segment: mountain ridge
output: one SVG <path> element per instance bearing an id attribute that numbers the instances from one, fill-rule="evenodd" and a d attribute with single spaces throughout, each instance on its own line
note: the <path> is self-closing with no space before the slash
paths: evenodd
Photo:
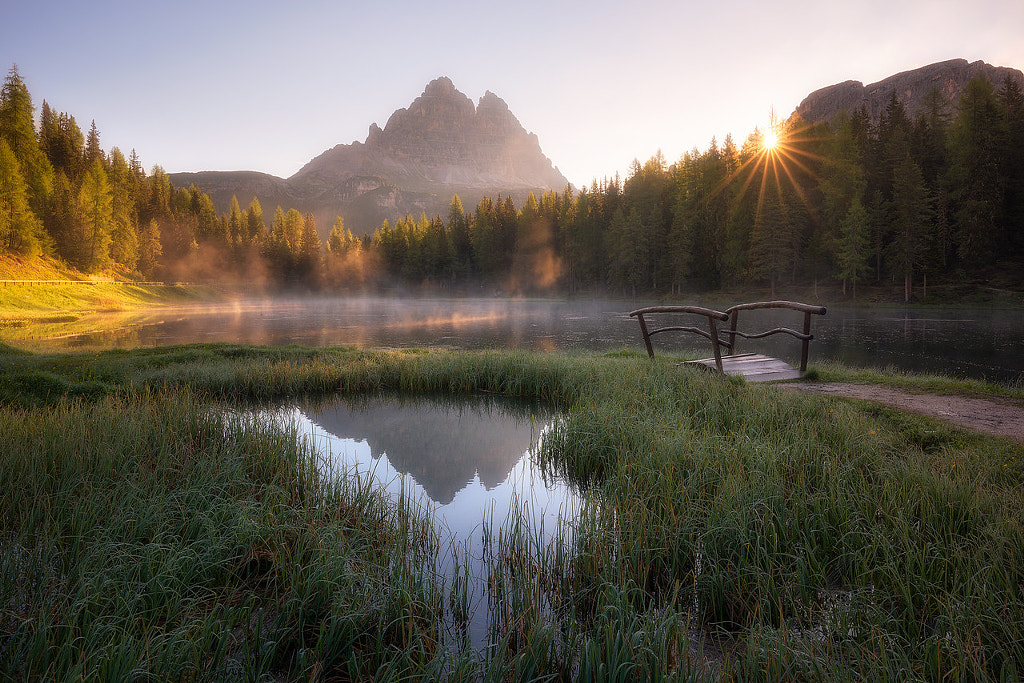
<path id="1" fill-rule="evenodd" d="M 942 61 L 898 73 L 867 85 L 855 80 L 848 80 L 813 91 L 803 99 L 794 111 L 808 124 L 830 121 L 839 111 L 844 110 L 851 114 L 862 106 L 866 107 L 872 121 L 877 121 L 893 92 L 904 106 L 909 116 L 913 117 L 922 107 L 925 98 L 931 90 L 937 89 L 953 107 L 969 81 L 976 76 L 984 76 L 997 88 L 1007 76 L 1024 86 L 1024 73 L 1015 68 L 994 66 L 980 60 L 971 63 L 962 58 Z"/>
<path id="2" fill-rule="evenodd" d="M 406 215 L 445 213 L 454 193 L 472 208 L 482 196 L 511 195 L 520 205 L 530 192 L 561 191 L 570 183 L 542 152 L 537 135 L 527 132 L 502 99 L 488 90 L 476 105 L 445 76 L 432 80 L 411 104 L 392 113 L 383 129 L 371 123 L 365 141 L 337 145 L 317 155 L 287 179 L 254 171 L 209 171 L 169 174 L 176 187 L 194 184 L 210 195 L 219 211 L 225 211 L 234 195 L 242 203 L 257 195 L 266 214 L 278 205 L 313 213 L 323 236 L 338 214 L 344 217 L 347 226 L 357 233 L 372 230 L 385 219 L 393 220 Z"/>

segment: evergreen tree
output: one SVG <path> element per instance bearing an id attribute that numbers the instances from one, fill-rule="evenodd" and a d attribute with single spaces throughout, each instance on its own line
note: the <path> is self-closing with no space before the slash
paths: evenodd
<path id="1" fill-rule="evenodd" d="M 111 261 L 109 248 L 113 226 L 113 206 L 112 195 L 106 174 L 101 163 L 97 159 L 89 168 L 84 178 L 78 197 L 79 225 L 79 235 L 81 239 L 81 247 L 76 265 L 86 272 L 95 272 L 108 266 Z"/>
<path id="2" fill-rule="evenodd" d="M 929 230 L 929 220 L 931 215 L 930 202 L 922 173 L 916 162 L 908 154 L 894 171 L 893 194 L 893 241 L 890 247 L 892 268 L 904 277 L 904 298 L 908 303 L 912 295 L 913 274 L 926 265 L 925 256 L 930 237 Z"/>
<path id="3" fill-rule="evenodd" d="M 27 186 L 29 205 L 37 216 L 44 215 L 54 177 L 53 168 L 46 158 L 39 143 L 34 124 L 34 109 L 30 94 L 15 65 L 11 67 L 0 92 L 0 140 L 6 141 L 19 166 L 20 174 Z"/>
<path id="4" fill-rule="evenodd" d="M 162 251 L 160 231 L 157 219 L 153 218 L 148 221 L 140 232 L 139 241 L 139 250 L 138 269 L 143 276 L 149 279 L 153 279 L 158 271 L 159 261 Z"/>
<path id="5" fill-rule="evenodd" d="M 752 236 L 750 264 L 752 276 L 756 279 L 769 282 L 771 299 L 776 299 L 776 288 L 779 281 L 791 271 L 794 256 L 791 226 L 786 205 L 779 193 L 773 190 L 764 193 L 761 198 L 758 211 L 755 218 Z"/>
<path id="6" fill-rule="evenodd" d="M 493 200 L 485 196 L 478 203 L 472 224 L 471 236 L 474 260 L 481 275 L 486 279 L 492 279 L 500 269 L 504 256 L 501 252 L 502 248 L 498 234 L 497 215 Z"/>
<path id="7" fill-rule="evenodd" d="M 364 265 L 361 242 L 345 227 L 343 218 L 338 216 L 328 237 L 325 259 L 325 275 L 328 286 L 336 288 L 349 288 L 356 287 L 362 284 L 364 276 Z"/>
<path id="8" fill-rule="evenodd" d="M 250 244 L 257 245 L 261 243 L 266 233 L 266 228 L 260 203 L 255 196 L 246 211 L 246 217 L 247 239 Z"/>
<path id="9" fill-rule="evenodd" d="M 106 165 L 106 159 L 103 151 L 100 145 L 100 138 L 95 121 L 94 119 L 91 123 L 90 129 L 86 139 L 84 154 L 84 161 L 86 168 L 91 167 L 94 163 L 98 161 L 102 164 Z"/>
<path id="10" fill-rule="evenodd" d="M 852 200 L 846 215 L 841 224 L 837 250 L 838 275 L 843 284 L 843 292 L 845 296 L 847 282 L 852 283 L 853 298 L 856 299 L 856 285 L 870 274 L 869 258 L 870 254 L 870 224 L 868 214 L 859 197 L 855 196 Z"/>
<path id="11" fill-rule="evenodd" d="M 609 226 L 609 238 L 612 245 L 609 267 L 609 279 L 612 286 L 629 292 L 634 299 L 637 294 L 637 289 L 645 284 L 647 280 L 645 271 L 648 266 L 647 232 L 643 225 L 639 209 L 633 206 L 628 215 L 624 215 L 621 206 L 615 212 Z"/>
<path id="12" fill-rule="evenodd" d="M 449 251 L 451 258 L 450 271 L 454 279 L 466 278 L 473 270 L 473 251 L 469 220 L 464 211 L 463 204 L 457 194 L 452 197 L 448 212 L 447 231 L 451 242 Z"/>
<path id="13" fill-rule="evenodd" d="M 303 215 L 302 230 L 298 246 L 298 265 L 299 275 L 308 287 L 318 288 L 322 281 L 321 260 L 321 242 L 317 230 L 315 218 L 310 212 Z"/>
<path id="14" fill-rule="evenodd" d="M 5 140 L 0 139 L 0 253 L 10 253 L 31 257 L 43 251 L 48 244 L 41 222 L 32 211 L 28 201 L 28 187 L 22 176 L 15 156 Z"/>
<path id="15" fill-rule="evenodd" d="M 998 100 L 1002 115 L 997 147 L 1001 152 L 999 160 L 1001 181 L 1004 194 L 1002 217 L 1007 229 L 1008 247 L 1006 255 L 1008 262 L 1017 264 L 1018 279 L 1024 276 L 1021 271 L 1024 267 L 1024 92 L 1017 81 L 1008 76 L 1004 79 L 998 94 Z"/>
<path id="16" fill-rule="evenodd" d="M 233 195 L 231 201 L 228 217 L 227 231 L 228 233 L 227 238 L 229 243 L 235 246 L 242 244 L 246 241 L 247 233 L 247 227 L 243 222 L 243 213 L 238 202 L 237 197 Z"/>
<path id="17" fill-rule="evenodd" d="M 960 100 L 959 111 L 952 135 L 952 163 L 950 171 L 953 229 L 958 242 L 958 254 L 963 262 L 973 269 L 983 268 L 995 259 L 996 251 L 1004 242 L 1000 212 L 1003 204 L 998 161 L 999 157 L 998 140 L 999 115 L 991 84 L 982 77 L 971 79 Z"/>
<path id="18" fill-rule="evenodd" d="M 112 201 L 112 221 L 110 253 L 114 262 L 124 266 L 130 271 L 136 270 L 139 253 L 138 219 L 133 194 L 135 187 L 135 178 L 121 151 L 116 147 L 111 150 L 109 161 L 110 168 L 109 177 Z"/>

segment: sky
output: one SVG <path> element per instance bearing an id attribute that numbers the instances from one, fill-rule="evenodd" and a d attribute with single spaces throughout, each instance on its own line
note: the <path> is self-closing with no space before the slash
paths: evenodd
<path id="1" fill-rule="evenodd" d="M 527 130 L 536 134 L 544 152 L 576 187 L 619 173 L 626 177 L 633 159 L 643 162 L 660 151 L 669 163 L 730 133 L 738 144 L 756 128 L 765 129 L 772 111 L 785 119 L 811 91 L 850 79 L 869 84 L 899 72 L 955 57 L 1024 69 L 1024 0 L 778 0 L 772 3 L 749 0 L 518 1 L 290 0 L 143 2 L 136 0 L 0 0 L 0 61 L 5 73 L 15 64 L 31 92 L 37 115 L 44 98 L 55 111 L 71 113 L 85 133 L 94 120 L 104 149 L 135 150 L 147 170 L 158 164 L 169 172 L 209 170 L 256 170 L 287 178 L 325 149 L 365 139 L 371 123 L 384 127 L 392 111 L 409 105 L 435 77 L 446 76 L 475 103 L 489 90 L 501 97 Z"/>

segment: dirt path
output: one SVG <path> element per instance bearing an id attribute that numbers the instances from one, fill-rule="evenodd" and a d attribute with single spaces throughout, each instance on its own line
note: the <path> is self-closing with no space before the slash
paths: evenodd
<path id="1" fill-rule="evenodd" d="M 884 386 L 844 383 L 799 382 L 780 384 L 783 389 L 876 401 L 907 411 L 942 419 L 973 430 L 1008 437 L 1024 443 L 1024 403 L 1008 399 L 947 396 L 923 393 L 913 393 Z"/>

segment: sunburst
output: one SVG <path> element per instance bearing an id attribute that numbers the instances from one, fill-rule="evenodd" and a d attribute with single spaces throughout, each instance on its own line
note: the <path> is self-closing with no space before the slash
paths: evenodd
<path id="1" fill-rule="evenodd" d="M 791 122 L 777 122 L 773 112 L 770 123 L 763 132 L 755 128 L 753 135 L 756 151 L 721 182 L 715 193 L 742 179 L 742 186 L 732 200 L 737 203 L 744 197 L 754 179 L 760 177 L 756 212 L 760 215 L 767 192 L 774 191 L 782 199 L 784 184 L 788 184 L 798 196 L 810 215 L 814 217 L 814 206 L 805 188 L 796 175 L 798 169 L 807 177 L 817 176 L 808 162 L 824 160 L 821 156 L 809 151 L 806 146 L 813 140 L 808 135 L 809 127 Z"/>

